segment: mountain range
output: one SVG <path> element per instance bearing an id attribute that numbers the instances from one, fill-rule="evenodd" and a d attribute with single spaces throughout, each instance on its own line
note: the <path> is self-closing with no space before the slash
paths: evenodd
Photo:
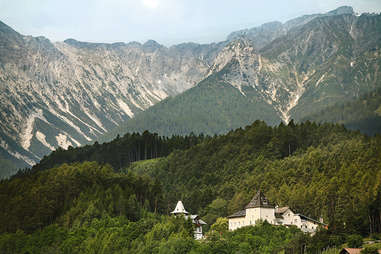
<path id="1" fill-rule="evenodd" d="M 248 125 L 257 119 L 265 120 L 269 124 L 278 124 L 282 121 L 287 123 L 292 119 L 297 121 L 313 119 L 312 115 L 317 114 L 324 109 L 337 103 L 353 100 L 380 87 L 381 47 L 381 15 L 364 14 L 360 16 L 350 13 L 345 6 L 342 11 L 337 10 L 325 15 L 307 16 L 297 19 L 300 24 L 292 27 L 286 23 L 279 37 L 264 45 L 257 46 L 250 31 L 266 31 L 271 34 L 271 29 L 279 30 L 278 26 L 264 25 L 265 29 L 256 29 L 242 32 L 238 37 L 236 32 L 229 38 L 234 38 L 219 52 L 212 65 L 208 77 L 194 87 L 175 97 L 166 99 L 105 135 L 102 140 L 109 140 L 122 133 L 147 129 L 162 135 L 185 134 L 191 132 L 209 134 L 223 133 L 236 128 Z M 302 21 L 308 19 L 307 23 Z"/>
<path id="2" fill-rule="evenodd" d="M 144 110 L 165 98 L 180 93 L 193 86 L 205 76 L 216 53 L 221 46 L 217 44 L 201 45 L 190 43 L 182 44 L 167 48 L 154 41 L 149 41 L 144 44 L 134 42 L 109 44 L 80 42 L 72 39 L 54 43 L 43 37 L 23 36 L 4 24 L 0 22 L 0 106 L 1 110 L 0 135 L 0 154 L 6 159 L 14 163 L 19 167 L 32 165 L 57 147 L 77 146 L 93 141 L 99 136 L 116 127 L 123 122 L 133 117 L 136 113 Z"/>
<path id="3" fill-rule="evenodd" d="M 31 166 L 57 147 L 78 146 L 98 140 L 105 141 L 125 132 L 149 130 L 165 135 L 197 133 L 218 134 L 246 125 L 257 119 L 263 120 L 272 125 L 306 118 L 330 105 L 357 97 L 380 86 L 381 44 L 381 15 L 369 14 L 356 15 L 351 7 L 342 7 L 328 13 L 303 16 L 284 23 L 272 22 L 255 28 L 234 32 L 223 42 L 208 44 L 187 43 L 166 47 L 154 41 L 109 44 L 80 42 L 72 39 L 54 43 L 43 37 L 34 37 L 21 35 L 5 24 L 0 22 L 0 159 L 4 168 Z"/>

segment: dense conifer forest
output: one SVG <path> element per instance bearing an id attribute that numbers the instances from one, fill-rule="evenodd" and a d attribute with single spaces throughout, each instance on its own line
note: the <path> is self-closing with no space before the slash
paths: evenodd
<path id="1" fill-rule="evenodd" d="M 338 103 L 334 106 L 328 107 L 322 111 L 305 118 L 304 120 L 309 120 L 317 122 L 330 122 L 343 124 L 349 129 L 355 130 L 359 130 L 364 133 L 369 135 L 380 134 L 381 132 L 381 89 L 377 89 L 369 93 L 362 95 L 360 98 L 347 101 L 346 103 Z"/>
<path id="2" fill-rule="evenodd" d="M 167 156 L 170 153 L 175 150 L 183 150 L 199 143 L 208 137 L 201 135 L 196 136 L 192 133 L 187 136 L 180 136 L 174 135 L 170 138 L 158 136 L 157 134 L 144 131 L 142 134 L 138 133 L 126 134 L 121 138 L 119 135 L 111 142 L 100 144 L 96 142 L 92 145 L 88 145 L 75 148 L 71 147 L 67 150 L 59 148 L 50 154 L 49 156 L 45 156 L 39 163 L 34 166 L 32 170 L 36 170 L 47 169 L 63 163 L 81 162 L 88 161 L 95 161 L 102 164 L 108 163 L 116 170 L 120 170 L 130 165 L 131 162 Z"/>
<path id="3" fill-rule="evenodd" d="M 0 184 L 0 253 L 265 253 L 320 253 L 328 248 L 337 247 L 356 236 L 380 238 L 381 229 L 381 135 L 370 137 L 357 132 L 347 130 L 343 125 L 329 124 L 316 124 L 311 122 L 282 124 L 273 128 L 260 121 L 255 121 L 252 125 L 215 137 L 194 136 L 165 138 L 146 132 L 142 134 L 128 134 L 109 143 L 53 152 L 32 169 L 21 171 L 10 179 L 2 180 Z M 321 229 L 315 236 L 305 235 L 295 227 L 273 226 L 265 222 L 231 232 L 227 231 L 226 216 L 243 208 L 260 188 L 271 201 L 280 206 L 289 206 L 294 211 L 316 219 L 322 217 L 329 229 Z M 200 242 L 192 238 L 192 223 L 184 219 L 168 216 L 178 200 L 182 200 L 189 213 L 200 215 L 209 225 L 205 226 L 206 238 Z M 141 154 L 132 160 L 123 158 L 123 163 L 114 159 L 135 154 Z"/>

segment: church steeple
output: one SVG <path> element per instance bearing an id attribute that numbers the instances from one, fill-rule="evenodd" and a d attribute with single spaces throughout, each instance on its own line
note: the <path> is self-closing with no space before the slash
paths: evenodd
<path id="1" fill-rule="evenodd" d="M 183 204 L 182 201 L 178 201 L 178 202 L 175 208 L 171 213 L 172 214 L 176 214 L 174 215 L 181 214 L 188 214 L 188 213 L 185 209 Z"/>

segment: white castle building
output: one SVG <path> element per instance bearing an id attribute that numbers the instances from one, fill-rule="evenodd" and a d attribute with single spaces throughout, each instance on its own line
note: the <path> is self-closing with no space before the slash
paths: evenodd
<path id="1" fill-rule="evenodd" d="M 284 207 L 278 208 L 271 204 L 270 203 L 261 191 L 258 191 L 251 201 L 246 205 L 245 209 L 228 216 L 229 224 L 229 230 L 234 230 L 246 226 L 255 225 L 256 222 L 260 220 L 265 221 L 265 220 L 271 224 L 276 225 L 283 225 L 287 226 L 294 225 L 301 229 L 304 232 L 314 234 L 319 226 L 326 227 L 324 223 L 310 218 L 301 214 L 297 214 L 292 211 L 289 207 Z"/>
<path id="2" fill-rule="evenodd" d="M 189 214 L 185 209 L 183 204 L 182 201 L 178 201 L 178 202 L 175 208 L 171 213 L 172 214 L 176 216 L 180 216 L 179 215 L 183 216 L 187 219 L 190 218 L 195 226 L 194 237 L 197 241 L 198 240 L 203 238 L 203 235 L 202 226 L 207 224 L 197 215 L 189 215 Z"/>

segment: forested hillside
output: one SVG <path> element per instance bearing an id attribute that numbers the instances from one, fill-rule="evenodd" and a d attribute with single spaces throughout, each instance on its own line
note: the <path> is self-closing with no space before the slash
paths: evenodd
<path id="1" fill-rule="evenodd" d="M 126 171 L 144 172 L 162 181 L 165 197 L 172 204 L 181 199 L 191 211 L 195 211 L 204 216 L 208 223 L 213 223 L 216 218 L 230 214 L 243 208 L 249 201 L 258 189 L 263 190 L 271 201 L 281 206 L 290 206 L 293 210 L 313 218 L 323 218 L 335 232 L 357 232 L 363 234 L 380 231 L 381 193 L 381 136 L 369 138 L 358 133 L 346 130 L 342 125 L 325 124 L 319 125 L 308 122 L 296 125 L 292 122 L 287 126 L 282 124 L 277 127 L 269 127 L 265 123 L 258 121 L 252 125 L 209 140 L 187 150 L 175 152 L 164 158 L 145 163 L 135 163 Z"/>
<path id="2" fill-rule="evenodd" d="M 94 162 L 86 162 L 82 164 L 63 164 L 59 167 L 34 173 L 28 172 L 19 175 L 11 180 L 2 181 L 0 187 L 0 200 L 1 204 L 0 211 L 0 233 L 22 230 L 29 233 L 54 223 L 58 223 L 69 227 L 77 224 L 90 223 L 93 219 L 105 216 L 123 216 L 130 220 L 135 221 L 141 218 L 141 212 L 143 208 L 148 211 L 159 211 L 163 204 L 161 198 L 161 184 L 148 177 L 129 174 L 115 174 L 110 166 L 101 166 Z"/>
<path id="3" fill-rule="evenodd" d="M 24 171 L 0 184 L 0 214 L 1 222 L 0 249 L 5 253 L 105 253 L 235 253 L 276 253 L 283 250 L 287 253 L 302 253 L 307 249 L 311 253 L 317 253 L 329 246 L 339 246 L 353 234 L 376 236 L 381 233 L 381 136 L 368 137 L 335 124 L 317 124 L 308 122 L 271 127 L 260 121 L 255 121 L 252 125 L 232 131 L 225 135 L 206 138 L 196 138 L 192 145 L 179 138 L 183 150 L 175 149 L 167 156 L 134 162 L 120 170 L 104 164 L 109 155 L 104 148 L 116 151 L 136 138 L 141 141 L 144 135 L 127 135 L 126 143 L 117 143 L 124 138 L 118 138 L 94 154 L 102 164 L 89 162 L 66 164 L 48 169 L 44 167 Z M 289 206 L 294 211 L 316 219 L 322 217 L 329 227 L 312 237 L 302 234 L 297 228 L 274 227 L 266 223 L 228 233 L 226 216 L 243 208 L 258 189 L 262 190 L 270 201 L 280 206 Z M 192 239 L 192 227 L 189 221 L 168 217 L 178 200 L 182 200 L 188 211 L 193 214 L 199 214 L 208 224 L 204 229 L 208 231 L 206 240 L 198 242 Z M 77 156 L 81 149 L 72 149 L 63 157 L 73 162 L 86 157 Z M 45 159 L 49 160 L 57 155 L 53 153 Z M 88 151 L 99 145 L 86 147 Z M 146 138 L 156 135 L 147 133 Z"/>
<path id="4" fill-rule="evenodd" d="M 373 135 L 377 133 L 381 134 L 381 91 L 380 89 L 373 92 L 364 95 L 358 99 L 346 102 L 347 103 L 339 103 L 333 106 L 327 108 L 320 112 L 305 118 L 304 120 L 310 120 L 318 122 L 331 122 L 343 124 L 349 129 L 358 130 L 369 135 Z"/>
<path id="5" fill-rule="evenodd" d="M 187 136 L 173 136 L 170 138 L 159 136 L 155 133 L 151 133 L 146 131 L 141 134 L 139 133 L 126 134 L 122 137 L 118 136 L 111 142 L 100 144 L 96 142 L 92 145 L 88 145 L 75 148 L 71 147 L 67 150 L 60 148 L 52 152 L 49 156 L 45 156 L 41 161 L 32 168 L 32 171 L 52 168 L 53 167 L 65 163 L 91 161 L 95 161 L 102 164 L 109 164 L 116 170 L 120 170 L 128 166 L 132 162 L 166 156 L 173 151 L 177 149 L 182 150 L 187 149 L 194 145 L 198 144 L 206 138 L 204 135 L 195 136 L 194 134 Z"/>
<path id="6" fill-rule="evenodd" d="M 174 135 L 186 135 L 192 132 L 199 134 L 203 133 L 209 135 L 222 134 L 232 130 L 246 125 L 257 119 L 261 119 L 272 125 L 280 124 L 281 120 L 277 115 L 275 111 L 260 98 L 252 88 L 247 88 L 245 95 L 235 88 L 222 80 L 219 75 L 212 75 L 196 86 L 175 97 L 168 98 L 145 111 L 144 113 L 138 114 L 131 120 L 104 135 L 100 140 L 105 141 L 110 140 L 118 134 L 122 134 L 128 132 L 137 132 L 143 130 L 147 130 L 167 136 Z"/>

